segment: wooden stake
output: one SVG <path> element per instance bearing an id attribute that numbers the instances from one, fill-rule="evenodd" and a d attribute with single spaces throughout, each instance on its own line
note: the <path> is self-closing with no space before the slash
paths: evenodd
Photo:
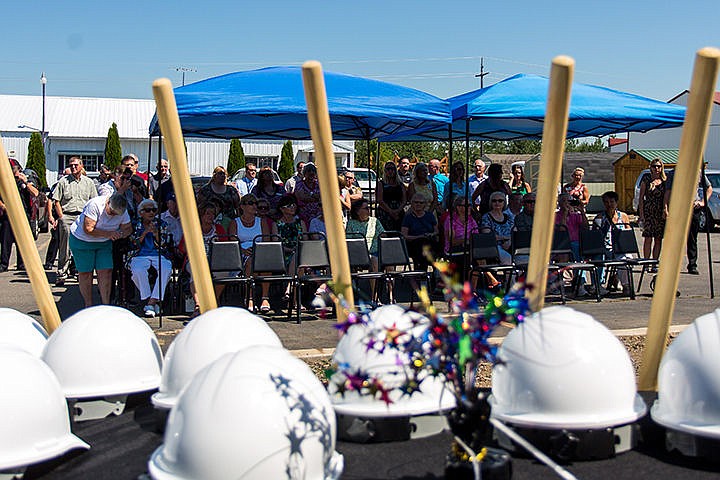
<path id="1" fill-rule="evenodd" d="M 326 228 L 329 254 L 333 281 L 336 286 L 335 294 L 342 295 L 351 309 L 354 305 L 349 262 L 345 233 L 343 226 L 336 166 L 332 146 L 332 134 L 323 74 L 321 64 L 315 60 L 303 63 L 302 69 L 309 124 L 317 160 L 318 179 L 320 187 L 323 212 Z M 336 302 L 337 319 L 340 323 L 346 320 L 346 311 Z"/>
<path id="2" fill-rule="evenodd" d="M 22 205 L 16 182 L 5 150 L 0 139 L 0 196 L 2 196 L 16 241 L 17 250 L 21 255 L 29 277 L 33 294 L 37 301 L 44 325 L 48 333 L 52 333 L 61 323 L 60 316 L 55 302 L 34 240 L 32 236 L 28 220 Z"/>
<path id="3" fill-rule="evenodd" d="M 549 260 L 554 228 L 557 197 L 557 186 L 560 180 L 567 127 L 570 100 L 574 69 L 574 60 L 566 56 L 557 56 L 552 61 L 547 105 L 543 131 L 541 155 L 539 170 L 536 205 L 534 216 L 527 280 L 534 287 L 527 293 L 532 311 L 540 311 L 544 305 Z"/>
<path id="4" fill-rule="evenodd" d="M 204 245 L 197 207 L 188 169 L 186 153 L 176 104 L 170 80 L 166 78 L 154 80 L 152 88 L 157 107 L 157 115 L 165 141 L 172 174 L 171 179 L 176 197 L 194 283 L 197 292 L 200 309 L 203 313 L 217 307 L 208 261 Z"/>
<path id="5" fill-rule="evenodd" d="M 688 232 L 693 210 L 693 204 L 697 191 L 699 174 L 707 135 L 720 59 L 720 50 L 713 48 L 703 48 L 697 52 L 688 101 L 688 105 L 681 138 L 678 162 L 674 174 L 666 229 L 663 244 L 662 261 L 660 265 L 651 307 L 646 340 L 639 376 L 639 390 L 657 390 L 657 373 L 667 340 L 669 328 L 673 315 L 681 265 L 685 251 Z"/>

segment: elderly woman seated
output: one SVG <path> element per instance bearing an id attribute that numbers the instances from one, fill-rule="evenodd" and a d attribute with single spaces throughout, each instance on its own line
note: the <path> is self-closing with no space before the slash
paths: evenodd
<path id="1" fill-rule="evenodd" d="M 167 236 L 166 225 L 157 215 L 158 207 L 154 200 L 145 199 L 138 206 L 138 218 L 134 223 L 131 241 L 134 249 L 131 253 L 129 264 L 132 275 L 132 279 L 139 291 L 141 300 L 147 301 L 144 311 L 145 316 L 152 317 L 160 313 L 160 302 L 172 272 L 172 264 L 168 257 L 168 252 L 163 244 Z M 155 283 L 151 286 L 149 276 L 149 270 L 152 266 L 157 272 Z"/>

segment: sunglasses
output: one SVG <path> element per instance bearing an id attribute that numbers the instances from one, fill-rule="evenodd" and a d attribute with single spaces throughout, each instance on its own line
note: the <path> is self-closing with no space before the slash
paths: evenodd
<path id="1" fill-rule="evenodd" d="M 494 203 L 503 203 L 506 201 L 503 199 L 492 199 L 491 202 Z"/>
<path id="2" fill-rule="evenodd" d="M 285 205 L 281 206 L 281 208 L 289 208 L 298 206 L 295 204 L 297 203 L 292 203 Z"/>
<path id="3" fill-rule="evenodd" d="M 245 202 L 241 205 L 256 206 L 257 204 L 257 202 L 253 201 L 248 201 L 246 202 Z"/>
<path id="4" fill-rule="evenodd" d="M 149 207 L 151 208 L 145 208 L 141 211 L 148 212 L 157 212 L 158 209 L 153 207 Z"/>

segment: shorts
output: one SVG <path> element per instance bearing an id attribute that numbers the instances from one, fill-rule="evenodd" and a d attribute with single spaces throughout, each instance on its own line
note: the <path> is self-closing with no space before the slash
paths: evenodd
<path id="1" fill-rule="evenodd" d="M 81 240 L 70 233 L 69 240 L 69 245 L 73 255 L 77 271 L 81 273 L 88 273 L 97 270 L 107 270 L 113 268 L 112 242 L 109 239 L 101 242 L 89 242 Z"/>

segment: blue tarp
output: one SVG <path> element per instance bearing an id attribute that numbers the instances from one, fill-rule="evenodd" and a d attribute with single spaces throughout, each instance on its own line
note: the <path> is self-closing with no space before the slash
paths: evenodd
<path id="1" fill-rule="evenodd" d="M 174 89 L 183 135 L 191 137 L 281 139 L 310 139 L 306 104 L 300 67 L 269 67 L 256 70 L 233 73 L 208 79 Z M 324 76 L 334 139 L 369 139 L 384 135 L 397 134 L 417 128 L 433 128 L 444 125 L 445 130 L 451 119 L 448 101 L 417 90 L 379 81 L 325 71 Z M 151 135 L 159 135 L 158 116 L 154 116 L 149 129 Z"/>
<path id="2" fill-rule="evenodd" d="M 453 138 L 457 140 L 466 139 L 466 121 L 469 120 L 470 139 L 479 140 L 500 140 L 541 139 L 549 84 L 549 78 L 537 75 L 519 74 L 487 87 L 447 99 L 451 105 L 453 121 Z M 676 127 L 682 124 L 685 116 L 685 107 L 598 86 L 574 83 L 572 89 L 567 138 L 600 136 L 629 131 L 644 132 L 652 129 Z M 448 140 L 449 130 L 446 126 L 439 128 L 421 128 L 414 131 L 380 138 L 381 141 Z"/>

